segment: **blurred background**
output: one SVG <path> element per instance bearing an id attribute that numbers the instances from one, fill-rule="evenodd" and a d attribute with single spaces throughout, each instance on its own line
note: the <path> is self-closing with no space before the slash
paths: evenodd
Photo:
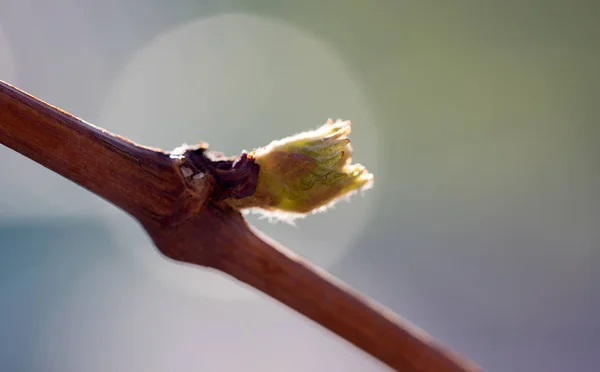
<path id="1" fill-rule="evenodd" d="M 56 0 L 0 0 L 0 78 L 88 121 L 147 145 L 171 149 L 185 142 L 208 141 L 212 148 L 232 156 L 293 133 L 319 126 L 329 118 L 352 119 L 355 159 L 376 174 L 375 188 L 323 214 L 298 221 L 295 226 L 249 217 L 255 226 L 418 325 L 447 345 L 491 371 L 597 371 L 600 345 L 600 149 L 598 3 L 593 1 L 361 1 L 258 1 Z M 97 371 L 387 371 L 385 366 L 280 304 L 216 272 L 174 264 L 160 256 L 138 225 L 110 204 L 4 147 L 0 147 L 0 371 Z"/>

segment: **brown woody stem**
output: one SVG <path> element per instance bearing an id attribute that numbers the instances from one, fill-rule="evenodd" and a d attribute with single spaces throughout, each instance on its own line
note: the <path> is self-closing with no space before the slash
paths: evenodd
<path id="1" fill-rule="evenodd" d="M 410 372 L 414 371 L 451 372 L 480 371 L 477 366 L 441 348 L 431 338 L 388 310 L 371 302 L 308 262 L 252 230 L 240 214 L 223 202 L 223 198 L 240 198 L 252 193 L 259 170 L 250 157 L 244 155 L 236 161 L 225 159 L 211 159 L 202 147 L 187 150 L 181 159 L 175 159 L 165 152 L 141 146 L 85 122 L 5 83 L 0 82 L 0 143 L 26 156 L 116 205 L 140 221 L 160 251 L 166 256 L 178 261 L 215 268 L 224 272 L 276 299 L 335 333 L 396 370 Z M 192 167 L 192 175 L 183 174 L 182 166 Z"/>

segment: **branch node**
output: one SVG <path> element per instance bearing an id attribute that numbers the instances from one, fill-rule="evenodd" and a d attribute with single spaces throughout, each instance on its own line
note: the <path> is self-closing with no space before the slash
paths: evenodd
<path id="1" fill-rule="evenodd" d="M 203 187 L 206 177 L 211 176 L 215 181 L 215 187 L 210 198 L 214 201 L 221 201 L 227 199 L 240 199 L 254 195 L 258 181 L 258 177 L 260 168 L 251 155 L 244 153 L 238 158 L 229 158 L 220 153 L 208 151 L 208 146 L 205 142 L 194 146 L 182 145 L 171 152 L 171 157 L 176 159 L 177 170 L 186 184 L 197 191 L 198 187 Z"/>

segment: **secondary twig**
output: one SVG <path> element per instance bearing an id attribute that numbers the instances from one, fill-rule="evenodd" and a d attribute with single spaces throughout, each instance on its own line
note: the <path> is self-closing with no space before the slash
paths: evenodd
<path id="1" fill-rule="evenodd" d="M 179 261 L 213 268 L 228 274 L 274 298 L 332 331 L 393 368 L 402 371 L 460 372 L 480 370 L 475 365 L 443 349 L 424 333 L 381 306 L 374 304 L 313 265 L 252 230 L 238 212 L 219 201 L 224 197 L 240 197 L 252 192 L 253 179 L 257 174 L 252 162 L 246 159 L 236 162 L 226 159 L 215 160 L 205 155 L 205 148 L 199 147 L 183 152 L 180 159 L 160 150 L 144 147 L 89 124 L 0 81 L 0 143 L 26 156 L 116 205 L 140 221 L 160 251 L 166 256 Z"/>

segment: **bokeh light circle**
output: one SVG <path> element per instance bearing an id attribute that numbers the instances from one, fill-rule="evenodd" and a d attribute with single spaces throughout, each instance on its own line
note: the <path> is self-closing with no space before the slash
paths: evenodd
<path id="1" fill-rule="evenodd" d="M 355 161 L 365 164 L 372 172 L 377 173 L 377 133 L 366 100 L 344 61 L 335 52 L 331 47 L 299 29 L 282 22 L 246 14 L 229 14 L 196 20 L 164 33 L 134 53 L 115 80 L 108 94 L 99 125 L 146 145 L 171 149 L 185 142 L 207 141 L 216 150 L 232 155 L 264 145 L 272 140 L 321 125 L 330 117 L 349 119 L 353 122 L 352 140 L 355 150 Z M 270 223 L 252 216 L 250 222 L 272 237 L 320 265 L 327 267 L 338 261 L 352 246 L 352 242 L 365 226 L 372 211 L 373 192 L 367 192 L 364 197 L 357 196 L 349 203 L 342 202 L 329 212 L 298 221 L 296 226 Z M 149 239 L 130 220 L 116 217 L 110 219 L 115 235 L 154 272 L 197 295 L 229 299 L 249 298 L 253 292 L 222 275 L 211 271 L 165 264 L 161 257 L 148 249 Z"/>

